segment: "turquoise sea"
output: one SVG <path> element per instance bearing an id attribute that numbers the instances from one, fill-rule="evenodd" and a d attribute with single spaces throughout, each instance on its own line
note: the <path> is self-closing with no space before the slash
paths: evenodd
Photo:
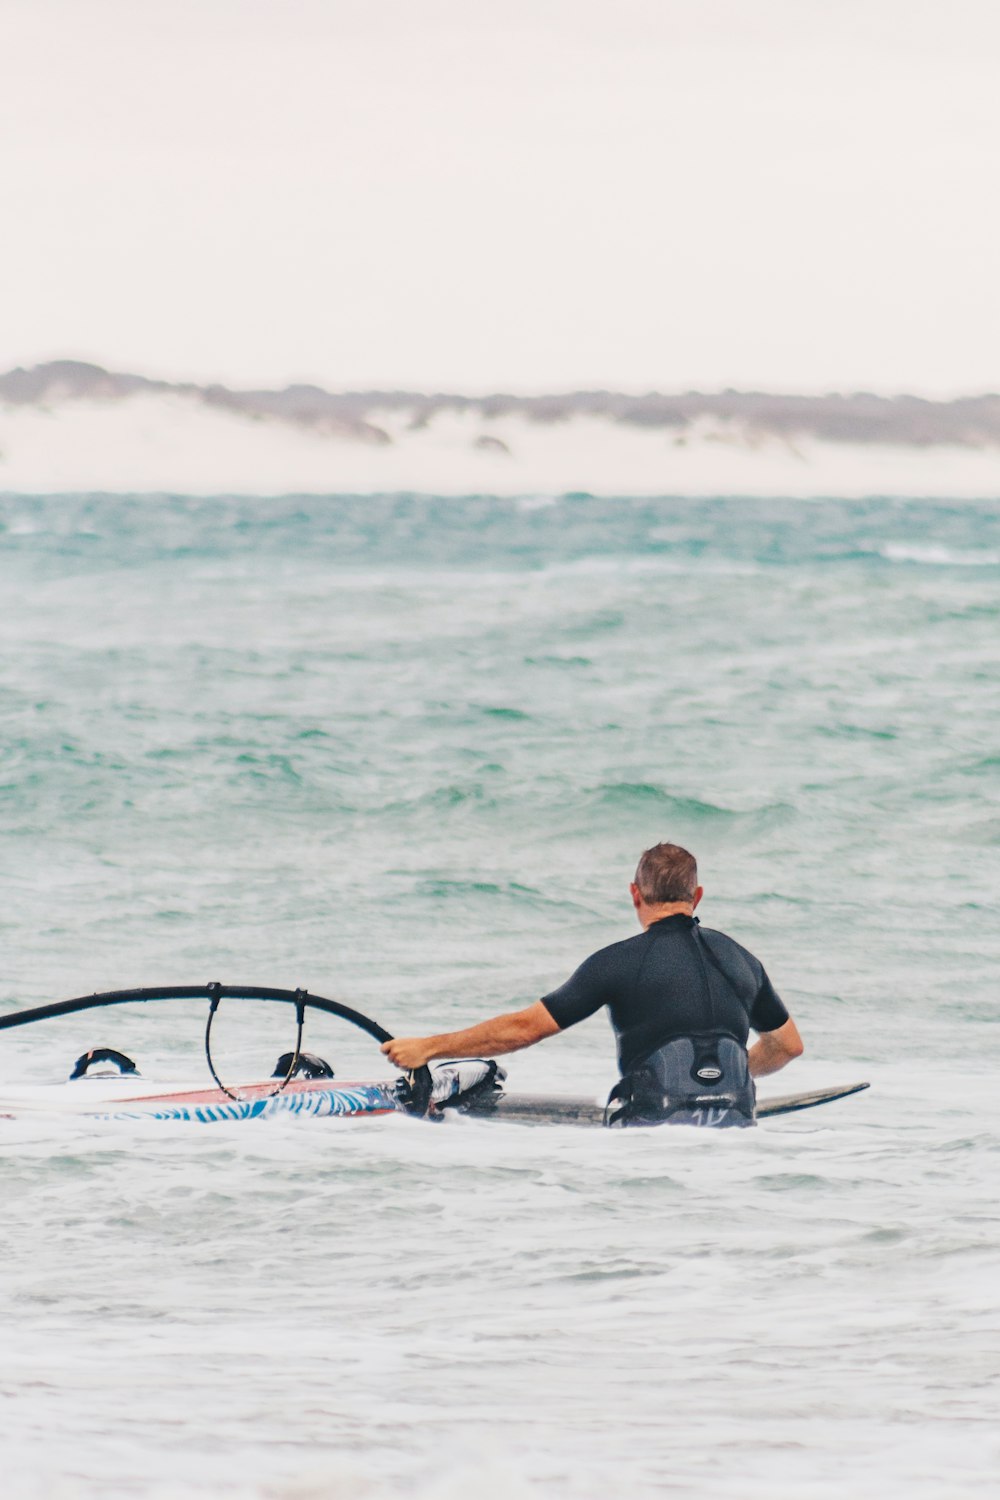
<path id="1" fill-rule="evenodd" d="M 0 1459 L 15 1500 L 298 1500 L 650 1496 L 735 1500 L 994 1496 L 1000 1467 L 995 1398 L 1000 1377 L 1000 1026 L 1000 503 L 550 498 L 0 496 L 0 1009 L 129 985 L 230 982 L 298 986 L 349 1001 L 400 1034 L 453 1027 L 538 998 L 592 950 L 633 931 L 627 887 L 639 851 L 667 837 L 695 850 L 707 892 L 701 915 L 757 952 L 801 1027 L 807 1055 L 760 1093 L 870 1079 L 868 1094 L 747 1132 L 601 1132 L 402 1120 L 124 1128 L 39 1117 L 0 1120 Z M 202 1004 L 94 1014 L 0 1034 L 0 1085 L 59 1080 L 86 1045 L 123 1045 L 152 1078 L 201 1078 Z M 599 1094 L 615 1079 L 610 1032 L 601 1018 L 507 1062 L 513 1085 Z M 250 1005 L 220 1015 L 220 1059 L 235 1078 L 262 1073 L 292 1041 L 290 1018 Z M 385 1072 L 372 1043 L 326 1019 L 310 1022 L 306 1043 L 351 1077 Z"/>

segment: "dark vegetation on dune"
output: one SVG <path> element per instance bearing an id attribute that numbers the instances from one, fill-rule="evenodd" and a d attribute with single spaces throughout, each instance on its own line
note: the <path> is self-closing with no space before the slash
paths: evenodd
<path id="1" fill-rule="evenodd" d="M 598 390 L 529 396 L 506 394 L 479 396 L 398 391 L 327 391 L 315 385 L 293 384 L 279 390 L 236 390 L 217 384 L 176 383 L 109 371 L 87 362 L 61 360 L 0 374 L 0 403 L 49 406 L 79 399 L 115 401 L 148 394 L 179 396 L 250 419 L 274 419 L 316 431 L 376 443 L 392 441 L 377 419 L 386 412 L 405 413 L 414 429 L 429 424 L 441 411 L 468 412 L 486 420 L 514 414 L 535 422 L 553 425 L 581 415 L 600 417 L 619 424 L 665 430 L 676 438 L 701 419 L 738 426 L 749 436 L 813 437 L 835 442 L 901 444 L 917 448 L 947 443 L 971 448 L 1000 445 L 1000 394 L 985 394 L 938 402 L 911 395 L 881 396 L 864 392 L 807 396 L 744 391 L 626 394 Z"/>

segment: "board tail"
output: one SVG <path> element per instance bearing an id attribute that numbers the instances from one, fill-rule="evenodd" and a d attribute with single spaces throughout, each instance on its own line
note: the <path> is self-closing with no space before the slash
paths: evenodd
<path id="1" fill-rule="evenodd" d="M 859 1082 L 853 1084 L 787 1095 L 758 1101 L 756 1112 L 758 1118 L 764 1118 L 798 1111 L 850 1096 L 869 1088 L 869 1082 Z"/>

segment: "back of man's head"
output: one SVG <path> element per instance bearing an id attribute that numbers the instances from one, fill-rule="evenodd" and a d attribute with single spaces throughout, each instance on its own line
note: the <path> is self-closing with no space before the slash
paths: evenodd
<path id="1" fill-rule="evenodd" d="M 680 846 L 670 843 L 660 843 L 645 851 L 640 858 L 635 874 L 635 884 L 646 905 L 658 905 L 693 902 L 698 885 L 697 865 L 694 856 Z"/>

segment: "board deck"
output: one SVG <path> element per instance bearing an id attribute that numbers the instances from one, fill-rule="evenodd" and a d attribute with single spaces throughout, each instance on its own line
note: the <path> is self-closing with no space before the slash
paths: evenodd
<path id="1" fill-rule="evenodd" d="M 299 1080 L 276 1095 L 274 1079 L 240 1086 L 235 1099 L 216 1088 L 166 1088 L 134 1078 L 105 1079 L 93 1077 L 66 1084 L 14 1087 L 0 1098 L 0 1117 L 12 1118 L 44 1114 L 81 1116 L 98 1120 L 123 1122 L 147 1120 L 212 1123 L 293 1115 L 348 1118 L 368 1118 L 397 1112 L 394 1080 L 368 1081 Z M 593 1097 L 512 1093 L 493 1096 L 463 1111 L 472 1119 L 534 1124 L 604 1125 L 604 1104 Z M 846 1097 L 869 1087 L 865 1082 L 758 1100 L 758 1119 L 795 1112 Z"/>

